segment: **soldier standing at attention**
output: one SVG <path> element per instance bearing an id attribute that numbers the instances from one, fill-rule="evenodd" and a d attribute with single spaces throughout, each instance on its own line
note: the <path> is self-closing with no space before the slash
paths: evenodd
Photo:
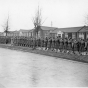
<path id="1" fill-rule="evenodd" d="M 45 50 L 47 50 L 48 38 L 46 37 L 44 41 L 45 43 Z"/>
<path id="2" fill-rule="evenodd" d="M 50 42 L 49 40 L 50 44 L 50 50 L 52 47 L 52 38 L 50 36 Z"/>
<path id="3" fill-rule="evenodd" d="M 41 44 L 41 39 L 39 37 L 38 42 L 38 46 L 40 50 Z"/>
<path id="4" fill-rule="evenodd" d="M 80 55 L 81 53 L 81 46 L 80 48 L 81 44 L 81 39 L 78 39 L 78 51 Z"/>
<path id="5" fill-rule="evenodd" d="M 52 49 L 51 48 L 51 38 L 49 38 L 48 41 L 48 50 Z"/>
<path id="6" fill-rule="evenodd" d="M 43 49 L 44 41 L 43 37 L 42 39 L 41 37 L 41 49 Z"/>
<path id="7" fill-rule="evenodd" d="M 49 38 L 48 36 L 47 46 L 47 50 L 49 50 Z"/>
<path id="8" fill-rule="evenodd" d="M 64 42 L 62 38 L 60 40 L 60 48 L 59 46 L 60 52 L 63 52 Z"/>
<path id="9" fill-rule="evenodd" d="M 36 38 L 33 38 L 33 50 L 36 49 Z"/>
<path id="10" fill-rule="evenodd" d="M 73 43 L 73 52 L 75 55 L 77 51 L 78 53 L 78 44 L 76 43 L 78 43 L 76 39 L 75 39 Z"/>
<path id="11" fill-rule="evenodd" d="M 72 49 L 72 44 L 71 39 L 68 39 L 68 53 L 71 53 Z"/>
<path id="12" fill-rule="evenodd" d="M 88 54 L 88 39 L 86 39 L 85 45 L 86 51 L 87 56 Z"/>
<path id="13" fill-rule="evenodd" d="M 81 41 L 81 47 L 80 45 L 81 49 L 81 54 L 83 55 L 85 51 L 85 43 L 83 39 Z"/>
<path id="14" fill-rule="evenodd" d="M 60 41 L 58 37 L 56 37 L 55 40 L 55 51 L 58 52 L 59 50 L 60 45 Z"/>
<path id="15" fill-rule="evenodd" d="M 12 47 L 14 43 L 12 42 L 14 41 L 12 36 L 11 41 L 11 45 Z"/>
<path id="16" fill-rule="evenodd" d="M 66 53 L 67 52 L 68 42 L 66 37 L 64 40 L 64 52 Z"/>
<path id="17" fill-rule="evenodd" d="M 54 51 L 55 47 L 55 38 L 53 36 L 52 41 L 52 46 L 51 44 L 52 48 L 52 51 Z"/>

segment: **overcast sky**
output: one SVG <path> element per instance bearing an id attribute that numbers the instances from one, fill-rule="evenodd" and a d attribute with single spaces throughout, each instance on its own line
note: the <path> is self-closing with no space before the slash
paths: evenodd
<path id="1" fill-rule="evenodd" d="M 5 25 L 6 21 L 8 17 L 8 12 L 9 14 L 9 22 L 10 30 L 14 30 L 27 29 L 32 29 L 34 26 L 32 22 L 32 19 L 35 14 L 36 11 L 38 6 L 39 5 L 42 10 L 42 20 L 43 20 L 47 19 L 46 20 L 43 24 L 43 26 L 51 26 L 51 20 L 52 22 L 52 26 L 55 27 L 59 27 L 59 28 L 63 27 L 67 27 L 82 26 L 85 24 L 85 18 L 88 13 L 88 0 L 0 0 L 0 31 L 3 31 L 3 29 L 2 25 Z"/>

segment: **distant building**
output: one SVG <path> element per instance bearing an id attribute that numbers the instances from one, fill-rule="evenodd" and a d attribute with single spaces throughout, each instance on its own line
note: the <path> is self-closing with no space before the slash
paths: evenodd
<path id="1" fill-rule="evenodd" d="M 87 39 L 88 37 L 88 26 L 73 27 L 63 28 L 49 27 L 45 26 L 41 26 L 37 29 L 30 29 L 32 30 L 27 29 L 29 30 L 21 29 L 18 31 L 9 31 L 7 34 L 7 36 L 20 36 L 31 37 L 40 38 L 51 37 L 55 37 L 59 36 L 63 38 L 70 38 L 75 39 L 73 38 L 79 39 L 77 38 Z M 0 32 L 0 36 L 5 36 L 5 33 L 4 32 Z"/>
<path id="2" fill-rule="evenodd" d="M 21 29 L 18 31 L 9 31 L 7 34 L 7 36 L 13 37 L 15 36 L 19 36 L 32 37 L 33 35 L 33 30 L 29 30 Z M 3 31 L 0 35 L 1 37 L 1 35 L 4 36 L 5 36 L 5 33 Z"/>
<path id="3" fill-rule="evenodd" d="M 19 32 L 19 36 L 32 37 L 33 37 L 33 28 L 32 30 L 28 30 L 20 29 Z"/>
<path id="4" fill-rule="evenodd" d="M 0 36 L 4 36 L 4 33 L 2 32 L 0 32 Z"/>
<path id="5" fill-rule="evenodd" d="M 9 31 L 7 34 L 7 36 L 13 37 L 14 36 L 19 36 L 19 31 Z"/>
<path id="6" fill-rule="evenodd" d="M 61 36 L 63 38 L 69 38 L 69 37 L 73 39 L 75 38 L 78 39 L 78 38 L 87 39 L 88 37 L 88 26 L 82 26 L 78 27 L 74 27 L 62 28 L 57 28 L 50 33 L 51 36 L 53 34 L 55 38 L 57 36 Z"/>
<path id="7" fill-rule="evenodd" d="M 52 30 L 56 29 L 56 27 L 50 27 L 44 26 L 40 26 L 39 29 L 34 29 L 33 32 L 33 36 L 37 38 L 43 38 L 52 36 L 53 35 L 49 35 Z"/>

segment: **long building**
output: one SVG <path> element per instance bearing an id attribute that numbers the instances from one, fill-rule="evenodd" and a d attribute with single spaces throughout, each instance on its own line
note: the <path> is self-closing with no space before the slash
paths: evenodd
<path id="1" fill-rule="evenodd" d="M 8 36 L 18 36 L 33 37 L 40 38 L 51 37 L 55 37 L 59 36 L 63 38 L 70 38 L 75 39 L 73 38 L 79 39 L 77 38 L 87 39 L 88 37 L 88 26 L 73 27 L 64 28 L 50 27 L 44 26 L 40 26 L 39 29 L 33 29 L 29 30 L 31 29 L 28 29 L 24 30 L 26 29 L 21 29 L 18 31 L 9 31 L 7 35 Z M 0 36 L 5 36 L 5 33 L 3 32 L 4 33 L 0 32 Z"/>
<path id="2" fill-rule="evenodd" d="M 78 38 L 87 39 L 88 37 L 88 26 L 81 26 L 79 27 L 75 27 L 61 28 L 57 28 L 50 33 L 50 35 L 54 36 L 52 37 L 61 36 L 63 38 L 69 38 L 69 37 L 73 39 L 75 38 L 78 39 Z"/>

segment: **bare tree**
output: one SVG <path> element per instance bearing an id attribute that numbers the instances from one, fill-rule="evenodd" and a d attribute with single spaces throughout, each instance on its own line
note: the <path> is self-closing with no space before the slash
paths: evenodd
<path id="1" fill-rule="evenodd" d="M 4 31 L 6 37 L 9 32 L 9 14 L 6 22 L 4 26 L 2 26 L 4 29 Z"/>
<path id="2" fill-rule="evenodd" d="M 35 15 L 32 20 L 33 22 L 36 34 L 35 34 L 37 37 L 38 39 L 38 32 L 41 26 L 44 22 L 45 22 L 46 18 L 43 22 L 42 17 L 41 11 L 42 11 L 39 7 L 38 5 L 37 13 L 36 11 Z"/>
<path id="3" fill-rule="evenodd" d="M 42 22 L 41 10 L 38 5 L 38 6 L 37 12 L 35 13 L 35 16 L 34 16 L 32 21 L 33 21 L 33 24 L 34 24 L 34 29 L 35 29 L 35 37 L 37 35 L 37 38 L 38 38 L 38 32 L 41 25 L 41 22 Z M 36 34 L 37 33 L 37 34 Z"/>
<path id="4" fill-rule="evenodd" d="M 85 25 L 88 26 L 88 15 L 86 15 L 85 18 Z"/>

